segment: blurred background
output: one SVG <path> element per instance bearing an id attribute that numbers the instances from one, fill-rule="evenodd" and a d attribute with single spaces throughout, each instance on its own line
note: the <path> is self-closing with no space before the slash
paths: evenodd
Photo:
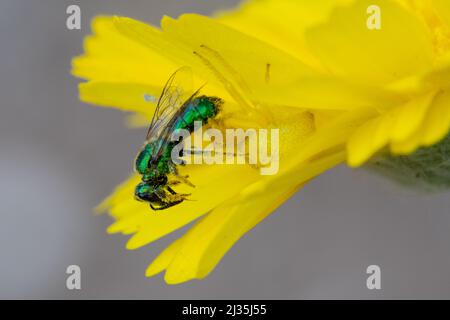
<path id="1" fill-rule="evenodd" d="M 314 180 L 248 234 L 233 247 L 212 274 L 203 281 L 195 281 L 175 286 L 167 286 L 161 277 L 145 278 L 144 273 L 148 264 L 167 244 L 184 230 L 139 250 L 127 251 L 124 247 L 128 237 L 117 235 L 107 235 L 105 229 L 113 221 L 107 216 L 94 216 L 92 210 L 114 187 L 128 176 L 136 152 L 142 143 L 145 130 L 131 130 L 124 127 L 124 115 L 116 110 L 92 107 L 80 102 L 77 96 L 77 80 L 70 75 L 70 59 L 82 52 L 82 39 L 90 30 L 90 19 L 97 14 L 119 14 L 157 25 L 162 15 L 176 16 L 185 12 L 209 14 L 218 9 L 231 8 L 238 1 L 97 0 L 73 1 L 49 0 L 34 1 L 18 0 L 1 0 L 0 5 L 0 218 L 0 298 L 73 299 L 133 298 L 142 299 L 211 299 L 230 298 L 234 299 L 409 298 L 450 298 L 450 193 L 424 194 L 404 189 L 370 172 L 338 167 Z M 66 25 L 66 7 L 75 3 L 81 7 L 82 30 L 67 30 Z M 81 266 L 81 290 L 66 290 L 66 267 L 72 264 Z M 381 290 L 368 290 L 366 286 L 366 267 L 373 264 L 381 267 Z"/>

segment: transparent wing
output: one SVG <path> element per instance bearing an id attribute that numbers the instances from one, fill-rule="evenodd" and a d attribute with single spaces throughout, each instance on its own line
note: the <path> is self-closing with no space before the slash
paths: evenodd
<path id="1" fill-rule="evenodd" d="M 182 105 L 171 114 L 168 121 L 164 121 L 165 123 L 163 129 L 162 127 L 158 136 L 157 143 L 153 152 L 152 157 L 154 159 L 158 159 L 164 149 L 163 147 L 170 141 L 173 133 L 177 124 L 178 119 L 183 115 L 185 107 L 189 105 L 190 101 L 196 97 L 201 88 L 200 88 L 195 92 L 182 103 Z"/>
<path id="2" fill-rule="evenodd" d="M 161 135 L 166 131 L 165 129 L 175 114 L 192 95 L 192 83 L 193 81 L 191 68 L 183 67 L 174 72 L 170 77 L 164 87 L 157 104 L 146 138 L 147 141 L 153 141 L 161 138 Z"/>

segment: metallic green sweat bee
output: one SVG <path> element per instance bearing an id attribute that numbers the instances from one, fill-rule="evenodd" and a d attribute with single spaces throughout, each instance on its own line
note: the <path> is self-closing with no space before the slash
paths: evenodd
<path id="1" fill-rule="evenodd" d="M 135 196 L 137 200 L 148 202 L 153 210 L 162 210 L 178 204 L 185 200 L 188 195 L 176 193 L 170 186 L 183 183 L 193 186 L 185 177 L 179 175 L 177 168 L 171 157 L 173 148 L 179 143 L 171 140 L 172 134 L 178 130 L 188 130 L 191 134 L 194 130 L 194 121 L 201 121 L 203 125 L 217 116 L 223 103 L 221 98 L 199 95 L 200 89 L 192 94 L 186 94 L 190 81 L 185 81 L 190 74 L 189 69 L 181 68 L 171 76 L 166 84 L 158 101 L 156 109 L 147 134 L 146 142 L 136 158 L 135 163 L 135 170 L 142 175 L 142 182 L 135 187 Z M 170 175 L 174 175 L 174 179 L 169 179 Z"/>

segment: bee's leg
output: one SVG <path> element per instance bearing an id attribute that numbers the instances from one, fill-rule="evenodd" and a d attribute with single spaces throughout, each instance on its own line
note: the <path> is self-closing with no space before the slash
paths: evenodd
<path id="1" fill-rule="evenodd" d="M 215 152 L 219 153 L 219 152 L 224 154 L 224 155 L 228 153 L 227 152 L 223 150 L 223 144 L 217 144 L 216 147 L 219 150 L 211 150 L 193 149 L 185 150 L 191 154 L 206 154 L 208 155 Z M 238 155 L 237 154 L 239 153 L 234 152 L 230 152 L 228 154 Z"/>
<path id="2" fill-rule="evenodd" d="M 170 186 L 167 186 L 166 188 L 170 193 L 170 194 L 174 195 L 178 193 L 177 192 L 173 190 Z M 189 195 L 187 194 L 182 194 L 185 195 Z"/>
<path id="3" fill-rule="evenodd" d="M 165 188 L 173 195 L 177 193 L 173 190 L 173 189 L 168 186 Z"/>
<path id="4" fill-rule="evenodd" d="M 167 190 L 169 191 L 171 195 L 178 195 L 183 197 L 187 197 L 191 195 L 189 194 L 184 194 L 178 193 L 168 186 L 167 185 Z M 170 197 L 170 195 L 167 196 Z"/>
<path id="5" fill-rule="evenodd" d="M 180 175 L 178 171 L 178 170 L 175 165 L 170 165 L 170 170 L 172 174 L 174 174 L 177 179 L 182 182 L 192 187 L 195 187 L 195 185 L 190 182 L 187 178 L 189 177 L 188 175 L 184 176 Z"/>
<path id="6" fill-rule="evenodd" d="M 175 175 L 181 182 L 186 184 L 187 185 L 191 187 L 195 187 L 195 185 L 190 182 L 187 178 L 189 177 L 188 175 L 184 176 L 178 175 L 178 173 L 175 173 Z"/>
<path id="7" fill-rule="evenodd" d="M 186 160 L 182 159 L 183 158 L 179 158 L 177 160 L 181 163 L 179 163 L 176 165 L 184 166 L 186 165 Z M 183 147 L 183 157 L 185 156 L 185 150 Z M 173 165 L 175 165 L 172 161 L 170 164 Z"/>
<path id="8" fill-rule="evenodd" d="M 178 185 L 182 182 L 178 180 L 173 180 L 168 182 L 167 181 L 167 186 L 173 186 Z"/>
<path id="9" fill-rule="evenodd" d="M 248 158 L 248 153 L 241 153 L 238 151 L 230 152 L 226 152 L 228 151 L 224 150 L 223 145 L 219 145 L 221 146 L 218 146 L 218 150 L 209 151 L 201 150 L 198 151 L 199 155 L 201 153 L 210 155 L 212 153 L 222 153 L 224 156 L 229 155 L 236 157 L 236 156 L 241 155 L 246 157 L 247 160 Z"/>
<path id="10" fill-rule="evenodd" d="M 167 209 L 180 203 L 184 200 L 185 199 L 177 201 L 169 202 L 168 202 L 154 210 L 162 210 Z"/>
<path id="11" fill-rule="evenodd" d="M 154 204 L 150 203 L 150 205 L 151 209 L 157 211 L 155 210 L 159 210 L 164 209 L 160 206 L 161 207 L 156 207 L 152 205 Z"/>
<path id="12" fill-rule="evenodd" d="M 165 203 L 158 207 L 153 207 L 150 203 L 151 208 L 156 211 L 157 210 L 163 210 L 171 207 L 182 202 L 183 201 L 179 201 L 177 202 L 169 202 Z"/>
<path id="13" fill-rule="evenodd" d="M 155 202 L 150 204 L 150 205 L 153 210 L 160 210 L 160 208 L 164 207 L 167 201 L 167 196 L 164 190 L 161 186 L 154 191 L 154 193 L 157 197 L 159 201 L 153 201 Z M 152 205 L 154 204 L 158 205 L 156 206 Z"/>
<path id="14" fill-rule="evenodd" d="M 183 201 L 187 198 L 188 194 L 180 194 L 174 193 L 176 194 L 171 194 L 167 195 L 167 202 L 170 203 L 179 203 Z"/>
<path id="15" fill-rule="evenodd" d="M 152 210 L 159 210 L 164 209 L 164 208 L 166 204 L 166 202 L 160 199 L 159 201 L 149 202 L 151 203 L 149 203 Z"/>
<path id="16" fill-rule="evenodd" d="M 154 191 L 154 192 L 157 197 L 159 201 L 155 201 L 151 203 L 150 202 L 150 207 L 154 210 L 163 210 L 173 206 L 180 203 L 184 200 L 185 200 L 187 195 L 181 194 L 177 194 L 174 190 L 169 187 L 163 188 L 165 187 L 161 187 Z M 169 193 L 170 191 L 170 194 L 166 193 L 166 188 Z"/>
<path id="17" fill-rule="evenodd" d="M 246 153 L 246 150 L 242 150 L 243 145 L 245 148 L 246 139 L 242 139 L 238 144 L 229 150 L 224 142 L 225 139 L 220 140 L 216 139 L 216 137 L 207 135 L 208 131 L 205 131 L 204 134 L 214 145 L 213 150 L 206 150 L 202 149 L 200 150 L 196 149 L 184 150 L 193 154 L 203 154 L 210 155 L 213 153 L 218 154 L 222 153 L 224 155 L 238 156 L 239 155 L 244 156 L 248 156 L 248 153 Z"/>

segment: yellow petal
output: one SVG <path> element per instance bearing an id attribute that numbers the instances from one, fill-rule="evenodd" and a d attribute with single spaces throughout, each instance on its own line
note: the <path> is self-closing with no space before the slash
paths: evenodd
<path id="1" fill-rule="evenodd" d="M 431 107 L 428 111 L 426 118 L 424 122 L 423 134 L 422 143 L 425 146 L 429 146 L 437 142 L 445 137 L 449 130 L 450 126 L 450 91 L 447 90 L 438 94 Z"/>
<path id="2" fill-rule="evenodd" d="M 209 18 L 191 14 L 185 14 L 176 20 L 165 17 L 162 21 L 162 26 L 165 35 L 171 42 L 183 44 L 187 52 L 195 53 L 196 70 L 200 72 L 204 78 L 217 85 L 226 88 L 232 98 L 239 104 L 251 109 L 251 103 L 246 102 L 246 98 L 253 102 L 263 101 L 262 93 L 269 91 L 275 92 L 276 88 L 291 84 L 302 77 L 306 77 L 318 74 L 315 70 L 288 54 L 257 39 L 234 30 Z"/>
<path id="3" fill-rule="evenodd" d="M 396 108 L 395 114 L 396 120 L 390 135 L 393 141 L 401 141 L 406 139 L 416 131 L 421 125 L 432 102 L 436 94 L 437 93 L 433 91 L 427 94 L 417 97 L 405 104 Z"/>
<path id="4" fill-rule="evenodd" d="M 428 109 L 426 114 L 419 128 L 415 131 L 413 135 L 402 141 L 399 141 L 391 144 L 391 152 L 395 154 L 403 154 L 401 155 L 409 154 L 419 147 L 425 146 L 430 146 L 438 142 L 448 134 L 450 127 L 450 91 L 445 91 L 438 94 L 433 101 Z"/>
<path id="5" fill-rule="evenodd" d="M 241 236 L 264 218 L 286 199 L 289 195 L 285 189 L 276 189 L 269 194 L 251 199 L 240 199 L 239 203 L 231 206 L 226 205 L 218 208 L 208 215 L 192 228 L 189 231 L 183 240 L 183 245 L 169 265 L 165 275 L 165 281 L 170 284 L 174 284 L 186 281 L 195 278 L 202 278 L 208 274 L 214 267 L 220 259 Z"/>
<path id="6" fill-rule="evenodd" d="M 110 81 L 115 82 L 120 81 L 136 83 L 149 84 L 153 86 L 162 86 L 161 79 L 166 79 L 168 74 L 172 73 L 177 67 L 174 63 L 165 57 L 135 41 L 126 37 L 117 30 L 113 22 L 115 18 L 101 16 L 93 19 L 92 28 L 94 34 L 86 38 L 84 46 L 85 54 L 75 58 L 72 63 L 72 73 L 77 76 L 87 79 L 101 81 Z M 160 30 L 147 26 L 154 33 L 160 33 Z"/>
<path id="7" fill-rule="evenodd" d="M 181 168 L 180 172 L 184 174 L 188 173 L 191 181 L 195 185 L 194 189 L 186 187 L 182 190 L 175 188 L 179 192 L 191 192 L 189 199 L 178 205 L 167 209 L 162 213 L 151 210 L 148 204 L 136 201 L 134 197 L 134 188 L 139 181 L 139 177 L 134 177 L 122 186 L 106 201 L 111 215 L 118 220 L 108 228 L 108 232 L 112 233 L 136 230 L 136 232 L 127 244 L 127 249 L 135 249 L 156 240 L 196 219 L 235 194 L 242 188 L 260 177 L 259 172 L 247 166 L 228 166 L 212 165 L 206 166 L 194 165 L 187 168 Z"/>
<path id="8" fill-rule="evenodd" d="M 314 110 L 350 110 L 370 107 L 375 108 L 381 105 L 385 108 L 389 108 L 392 105 L 398 103 L 404 99 L 403 95 L 379 88 L 358 83 L 354 83 L 337 78 L 326 76 L 305 78 L 295 82 L 281 86 L 270 84 L 267 90 L 262 90 L 258 91 L 258 98 L 262 101 L 269 104 L 277 104 Z"/>
<path id="9" fill-rule="evenodd" d="M 358 166 L 364 163 L 373 155 L 384 147 L 390 142 L 395 143 L 409 139 L 413 139 L 412 137 L 421 126 L 426 113 L 432 102 L 435 92 L 431 92 L 419 97 L 414 98 L 410 101 L 366 122 L 354 132 L 348 141 L 347 145 L 348 155 L 348 164 L 351 166 Z"/>
<path id="10" fill-rule="evenodd" d="M 162 253 L 158 255 L 158 256 L 148 267 L 146 271 L 146 277 L 150 277 L 159 273 L 166 269 L 167 267 L 172 261 L 175 256 L 179 251 L 181 247 L 183 242 L 183 238 L 180 238 L 171 243 Z"/>
<path id="11" fill-rule="evenodd" d="M 419 130 L 417 130 L 410 136 L 406 139 L 401 141 L 392 142 L 390 145 L 390 151 L 392 154 L 403 155 L 407 155 L 412 153 L 413 152 L 420 146 L 422 138 L 423 133 Z"/>
<path id="12" fill-rule="evenodd" d="M 237 87 L 240 95 L 269 104 L 280 104 L 311 109 L 346 109 L 371 106 L 383 104 L 387 107 L 389 103 L 394 103 L 402 98 L 381 89 L 322 76 L 292 57 L 253 38 L 237 32 L 210 19 L 195 15 L 183 15 L 177 21 L 166 17 L 161 22 L 165 32 L 157 32 L 146 24 L 127 18 L 115 18 L 114 24 L 120 33 L 155 52 L 168 56 L 178 64 L 191 66 L 200 77 L 211 79 L 203 92 L 212 92 L 226 100 L 231 98 L 240 103 L 235 94 L 227 93 L 224 89 L 231 85 Z M 209 67 L 197 56 L 193 53 L 194 51 L 205 56 L 216 70 L 221 72 L 228 83 L 220 82 L 219 78 L 213 76 Z M 228 46 L 229 39 L 233 39 L 234 46 Z"/>
<path id="13" fill-rule="evenodd" d="M 184 66 L 191 67 L 194 73 L 194 79 L 193 87 L 198 88 L 205 85 L 205 79 L 208 79 L 207 85 L 202 89 L 202 93 L 219 96 L 224 100 L 228 102 L 232 99 L 223 85 L 216 78 L 212 77 L 210 71 L 201 61 L 198 56 L 193 53 L 194 49 L 187 47 L 180 41 L 170 39 L 166 32 L 162 32 L 142 22 L 132 19 L 124 17 L 114 17 L 114 25 L 118 33 L 130 40 L 139 44 L 155 54 L 164 56 L 179 67 Z M 164 77 L 155 78 L 163 84 L 169 76 L 165 75 Z M 176 67 L 169 72 L 175 72 Z"/>
<path id="14" fill-rule="evenodd" d="M 331 152 L 335 152 L 338 148 L 345 149 L 345 144 L 349 138 L 359 126 L 375 116 L 376 112 L 372 109 L 360 109 L 353 111 L 344 113 L 337 116 L 321 126 L 309 139 L 306 139 L 299 149 L 296 159 L 299 163 L 306 162 L 311 162 L 324 156 L 326 156 Z"/>
<path id="15" fill-rule="evenodd" d="M 446 0 L 432 0 L 433 4 L 434 5 L 436 9 L 436 13 L 446 22 L 449 27 L 450 27 L 450 2 Z"/>
<path id="16" fill-rule="evenodd" d="M 385 84 L 402 78 L 426 71 L 432 67 L 433 48 L 430 34 L 423 21 L 395 1 L 391 0 L 360 0 L 347 7 L 340 7 L 335 10 L 326 24 L 313 28 L 307 33 L 306 38 L 312 49 L 332 73 L 369 83 Z M 373 5 L 377 5 L 381 10 L 381 30 L 370 30 L 367 26 L 368 15 L 366 10 Z"/>
<path id="17" fill-rule="evenodd" d="M 197 50 L 203 46 L 213 50 L 218 53 L 229 64 L 235 69 L 239 71 L 239 75 L 252 86 L 264 86 L 266 82 L 267 64 L 270 64 L 270 82 L 276 84 L 288 83 L 302 76 L 318 74 L 313 69 L 288 54 L 254 38 L 237 31 L 222 24 L 214 20 L 203 16 L 192 14 L 186 14 L 181 16 L 176 20 L 165 17 L 161 22 L 165 35 L 174 42 L 180 42 L 187 46 L 191 50 Z"/>
<path id="18" fill-rule="evenodd" d="M 90 82 L 79 84 L 80 100 L 97 105 L 109 107 L 115 107 L 127 111 L 132 111 L 149 115 L 153 115 L 155 108 L 155 104 L 162 90 L 160 86 L 156 87 L 144 84 L 117 82 L 106 82 L 90 81 Z"/>
<path id="19" fill-rule="evenodd" d="M 395 122 L 395 118 L 390 113 L 386 116 L 381 116 L 368 121 L 366 123 L 356 130 L 347 143 L 348 157 L 347 163 L 351 166 L 358 166 L 365 162 L 377 151 L 387 144 L 391 128 Z"/>
<path id="20" fill-rule="evenodd" d="M 303 0 L 282 1 L 276 0 L 265 0 L 263 1 L 249 1 L 245 2 L 237 9 L 221 12 L 216 15 L 219 21 L 240 31 L 257 38 L 287 52 L 301 61 L 320 69 L 321 67 L 320 61 L 311 53 L 305 41 L 304 34 L 307 29 L 313 26 L 325 21 L 330 14 L 333 8 L 349 2 L 348 0 L 323 0 L 319 1 Z"/>
<path id="21" fill-rule="evenodd" d="M 238 239 L 271 213 L 298 189 L 302 183 L 340 162 L 344 159 L 344 153 L 340 152 L 332 156 L 303 167 L 299 170 L 294 170 L 275 178 L 263 180 L 252 185 L 244 190 L 239 198 L 217 208 L 200 221 L 183 236 L 183 242 L 168 266 L 165 275 L 165 281 L 170 284 L 175 284 L 196 278 L 201 279 L 210 273 L 224 255 Z"/>
<path id="22" fill-rule="evenodd" d="M 204 54 L 209 54 L 210 63 L 214 63 L 214 67 L 225 74 L 228 70 L 226 63 L 235 71 L 239 71 L 238 75 L 229 72 L 228 81 L 235 77 L 238 87 L 240 80 L 249 85 L 249 90 L 242 93 L 252 99 L 271 104 L 284 105 L 312 109 L 345 109 L 370 106 L 382 103 L 386 105 L 396 102 L 401 98 L 380 89 L 347 82 L 337 79 L 327 78 L 314 71 L 292 57 L 253 38 L 237 32 L 207 18 L 196 15 L 183 15 L 177 20 L 167 18 L 163 19 L 162 24 L 164 35 L 171 39 L 173 43 L 183 43 L 189 50 Z M 231 38 L 234 46 L 228 45 Z M 201 50 L 202 46 L 208 49 Z"/>

